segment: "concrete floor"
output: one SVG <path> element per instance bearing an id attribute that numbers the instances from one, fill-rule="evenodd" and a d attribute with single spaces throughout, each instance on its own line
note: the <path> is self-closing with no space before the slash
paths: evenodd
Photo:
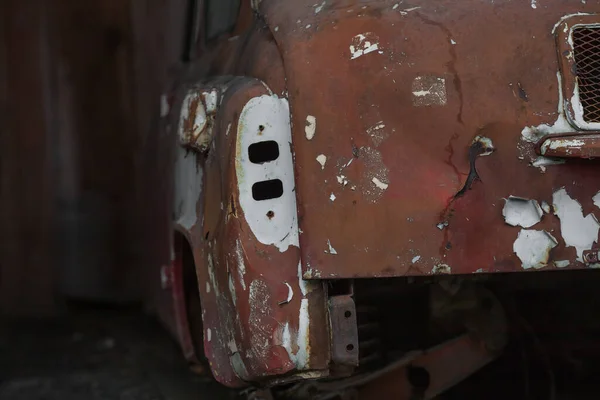
<path id="1" fill-rule="evenodd" d="M 0 320 L 0 400 L 192 400 L 215 399 L 234 400 L 236 396 L 221 386 L 195 374 L 189 368 L 176 344 L 156 320 L 137 309 L 74 308 L 68 318 L 32 321 L 20 320 Z M 557 366 L 555 378 L 557 386 L 556 395 L 550 395 L 550 383 L 547 369 L 534 351 L 524 354 L 520 344 L 516 343 L 507 349 L 504 356 L 440 397 L 441 400 L 489 399 L 566 400 L 595 399 L 599 389 L 597 357 L 590 353 L 589 365 L 581 365 L 576 369 L 571 366 Z M 572 343 L 573 337 L 563 337 L 558 343 Z M 580 370 L 575 377 L 574 370 Z"/>
<path id="2" fill-rule="evenodd" d="M 109 309 L 76 310 L 69 318 L 44 321 L 2 321 L 0 328 L 0 400 L 169 400 L 228 399 L 233 398 L 228 391 L 216 384 L 207 381 L 191 372 L 176 345 L 159 323 L 137 310 Z"/>

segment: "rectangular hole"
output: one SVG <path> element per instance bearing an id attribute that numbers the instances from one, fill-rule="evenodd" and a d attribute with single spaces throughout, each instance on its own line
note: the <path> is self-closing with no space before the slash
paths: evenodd
<path id="1" fill-rule="evenodd" d="M 265 141 L 256 143 L 250 145 L 248 149 L 249 161 L 256 164 L 260 164 L 276 160 L 279 156 L 279 147 L 277 142 L 273 141 Z"/>
<path id="2" fill-rule="evenodd" d="M 283 188 L 282 181 L 278 179 L 273 180 L 263 181 L 255 183 L 252 187 L 252 195 L 255 201 L 259 201 L 273 199 L 281 197 L 283 194 Z"/>

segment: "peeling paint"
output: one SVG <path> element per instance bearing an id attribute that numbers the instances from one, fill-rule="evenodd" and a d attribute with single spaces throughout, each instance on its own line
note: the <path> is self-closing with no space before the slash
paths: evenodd
<path id="1" fill-rule="evenodd" d="M 263 95 L 249 100 L 244 107 L 239 117 L 236 148 L 236 171 L 239 193 L 239 202 L 245 218 L 252 232 L 258 241 L 266 245 L 275 245 L 282 253 L 292 246 L 299 247 L 296 199 L 293 162 L 291 147 L 291 127 L 288 101 L 275 96 Z M 249 159 L 248 147 L 256 141 L 272 140 L 278 143 L 280 152 L 279 156 L 276 160 L 259 164 L 252 163 Z M 280 179 L 283 191 L 280 197 L 266 199 L 258 201 L 253 198 L 253 184 L 274 179 Z"/>
<path id="2" fill-rule="evenodd" d="M 336 199 L 336 197 L 334 193 L 331 193 L 330 197 L 329 198 L 331 202 L 335 201 Z"/>
<path id="3" fill-rule="evenodd" d="M 508 199 L 504 199 L 505 203 L 502 213 L 507 224 L 513 226 L 520 226 L 526 228 L 528 228 L 540 222 L 543 215 L 543 211 L 537 201 L 513 196 L 510 196 Z"/>
<path id="4" fill-rule="evenodd" d="M 446 83 L 445 78 L 431 75 L 427 75 L 425 76 L 417 76 L 412 83 L 412 98 L 413 106 L 417 107 L 424 106 L 434 106 L 432 105 L 442 106 L 447 104 L 447 100 Z"/>
<path id="5" fill-rule="evenodd" d="M 545 155 L 549 149 L 552 150 L 564 150 L 566 154 L 570 154 L 572 149 L 581 149 L 581 147 L 585 145 L 584 141 L 580 139 L 573 139 L 565 138 L 563 139 L 556 139 L 549 141 L 544 142 L 540 149 L 542 154 Z"/>
<path id="6" fill-rule="evenodd" d="M 230 273 L 228 273 L 228 283 L 229 291 L 231 295 L 232 300 L 235 307 L 237 304 L 237 296 L 235 288 L 235 286 L 232 274 Z"/>
<path id="7" fill-rule="evenodd" d="M 434 266 L 431 272 L 431 274 L 450 274 L 452 273 L 451 268 L 449 265 L 441 263 Z"/>
<path id="8" fill-rule="evenodd" d="M 198 219 L 197 210 L 197 203 L 202 193 L 203 183 L 203 169 L 198 164 L 196 152 L 190 152 L 181 146 L 177 146 L 176 152 L 176 159 L 174 169 L 174 195 L 173 212 L 176 223 L 189 230 L 196 224 Z"/>
<path id="9" fill-rule="evenodd" d="M 291 286 L 286 282 L 284 282 L 288 289 L 288 294 L 286 300 L 280 303 L 281 304 L 290 303 L 293 297 L 293 290 Z"/>
<path id="10" fill-rule="evenodd" d="M 306 117 L 305 130 L 305 135 L 307 140 L 312 140 L 315 134 L 316 130 L 316 117 L 312 116 L 313 115 L 309 115 Z"/>
<path id="11" fill-rule="evenodd" d="M 324 1 L 319 5 L 314 5 L 315 9 L 314 11 L 315 15 L 319 13 L 323 8 L 326 4 L 326 1 Z"/>
<path id="12" fill-rule="evenodd" d="M 600 226 L 596 218 L 592 213 L 584 217 L 582 207 L 580 203 L 570 197 L 565 189 L 562 188 L 553 193 L 553 206 L 555 215 L 560 219 L 561 235 L 567 247 L 575 247 L 577 254 L 577 259 L 583 263 L 583 251 L 591 249 L 594 243 L 598 241 L 598 234 Z"/>
<path id="13" fill-rule="evenodd" d="M 544 212 L 548 214 L 551 213 L 551 208 L 549 204 L 545 201 L 542 201 L 541 206 Z"/>
<path id="14" fill-rule="evenodd" d="M 561 23 L 565 21 L 565 20 L 575 16 L 580 16 L 595 15 L 591 13 L 585 13 L 577 12 L 579 13 L 574 13 L 563 16 L 554 26 L 551 32 L 553 33 L 551 34 L 555 34 L 557 29 Z"/>
<path id="15" fill-rule="evenodd" d="M 210 342 L 212 338 L 212 332 L 210 328 L 208 328 L 206 332 L 207 336 L 207 341 Z"/>
<path id="16" fill-rule="evenodd" d="M 418 262 L 421 258 L 421 256 L 420 256 L 416 255 L 418 256 L 413 257 L 411 261 L 413 264 Z"/>
<path id="17" fill-rule="evenodd" d="M 206 282 L 206 293 L 210 293 L 210 291 L 211 291 L 209 282 Z"/>
<path id="18" fill-rule="evenodd" d="M 325 155 L 321 154 L 316 157 L 316 161 L 321 165 L 321 169 L 323 170 L 325 166 L 327 159 L 327 158 Z"/>
<path id="19" fill-rule="evenodd" d="M 325 251 L 325 253 L 328 253 L 332 255 L 336 255 L 338 254 L 336 250 L 332 247 L 330 240 L 328 239 L 327 243 L 328 245 L 328 251 Z"/>
<path id="20" fill-rule="evenodd" d="M 554 237 L 546 231 L 522 229 L 519 233 L 518 236 L 513 245 L 513 251 L 521 261 L 523 269 L 538 269 L 547 266 L 549 260 L 550 252 L 558 243 Z"/>
<path id="21" fill-rule="evenodd" d="M 482 153 L 481 151 L 478 155 L 479 157 L 488 156 L 492 154 L 495 150 L 494 144 L 493 143 L 491 139 L 484 136 L 480 136 L 478 135 L 473 139 L 472 144 L 477 143 L 479 143 L 481 147 Z"/>
<path id="22" fill-rule="evenodd" d="M 564 164 L 566 161 L 563 159 L 559 159 L 548 157 L 543 156 L 539 156 L 530 164 L 533 166 L 539 168 L 543 172 L 545 172 L 547 166 Z"/>
<path id="23" fill-rule="evenodd" d="M 378 179 L 379 178 L 374 177 L 373 176 L 372 181 L 375 185 L 377 187 L 381 190 L 383 191 L 387 189 L 389 185 L 389 184 L 383 182 Z"/>
<path id="24" fill-rule="evenodd" d="M 346 186 L 348 183 L 348 182 L 347 178 L 343 175 L 340 175 L 336 177 L 337 181 L 340 185 Z"/>
<path id="25" fill-rule="evenodd" d="M 308 299 L 302 299 L 300 304 L 299 317 L 299 324 L 297 332 L 293 332 L 288 322 L 284 324 L 282 335 L 282 344 L 291 360 L 298 369 L 306 369 L 310 366 L 308 365 L 310 349 L 309 338 L 310 319 L 308 312 Z"/>
<path id="26" fill-rule="evenodd" d="M 367 33 L 359 34 L 353 37 L 351 44 L 349 47 L 351 56 L 350 58 L 351 60 L 356 59 L 362 56 L 375 51 L 379 50 L 378 37 L 374 33 L 370 32 L 365 32 Z"/>
<path id="27" fill-rule="evenodd" d="M 569 266 L 570 265 L 570 261 L 568 260 L 556 260 L 558 261 L 554 261 L 554 265 L 558 268 L 564 268 Z"/>
<path id="28" fill-rule="evenodd" d="M 236 244 L 235 250 L 237 261 L 237 270 L 239 279 L 242 286 L 243 290 L 246 290 L 245 275 L 246 271 L 245 267 L 244 256 L 242 245 L 240 239 L 237 239 Z"/>

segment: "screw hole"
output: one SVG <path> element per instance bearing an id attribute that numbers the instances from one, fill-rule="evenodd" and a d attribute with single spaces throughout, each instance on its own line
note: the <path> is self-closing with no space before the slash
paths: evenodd
<path id="1" fill-rule="evenodd" d="M 347 318 L 350 318 L 352 315 L 351 311 L 345 311 L 344 315 L 346 319 Z"/>
<path id="2" fill-rule="evenodd" d="M 349 351 L 349 352 L 354 350 L 354 346 L 353 344 L 349 344 L 346 346 L 346 350 Z"/>
<path id="3" fill-rule="evenodd" d="M 259 125 L 259 131 L 262 132 L 263 132 L 265 128 L 264 125 Z"/>
<path id="4" fill-rule="evenodd" d="M 272 219 L 274 217 L 275 213 L 271 210 L 272 211 L 268 211 L 266 215 L 269 219 Z"/>

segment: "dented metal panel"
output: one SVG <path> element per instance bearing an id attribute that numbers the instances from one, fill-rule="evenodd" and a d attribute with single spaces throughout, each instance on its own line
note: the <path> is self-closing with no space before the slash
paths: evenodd
<path id="1" fill-rule="evenodd" d="M 272 93 L 262 81 L 249 78 L 232 78 L 223 92 L 215 117 L 212 138 L 205 150 L 206 156 L 181 149 L 179 155 L 184 173 L 179 174 L 179 210 L 176 216 L 178 229 L 186 231 L 194 253 L 203 312 L 204 348 L 213 374 L 218 381 L 229 386 L 242 386 L 250 382 L 259 382 L 286 374 L 288 380 L 298 379 L 306 374 L 314 377 L 326 375 L 329 361 L 328 345 L 329 333 L 325 324 L 326 302 L 322 284 L 305 282 L 301 276 L 296 203 L 291 145 L 290 114 L 287 100 Z M 215 85 L 205 84 L 180 89 L 179 101 L 181 105 L 179 124 L 180 138 L 197 127 L 185 122 L 189 117 L 186 100 L 195 91 L 200 93 Z M 252 145 L 266 143 L 277 143 L 276 158 L 260 162 L 253 160 Z M 266 191 L 267 197 L 257 200 L 256 185 L 274 180 L 281 182 L 282 194 L 275 196 Z"/>
<path id="2" fill-rule="evenodd" d="M 258 7 L 272 31 L 283 57 L 292 117 L 303 277 L 317 279 L 520 271 L 527 269 L 585 268 L 580 252 L 598 246 L 593 220 L 600 211 L 591 200 L 598 188 L 600 169 L 595 161 L 548 157 L 539 153 L 540 141 L 549 135 L 578 133 L 568 84 L 556 44 L 568 14 L 588 13 L 586 22 L 600 23 L 598 4 L 553 0 L 533 7 L 527 2 L 436 1 L 405 4 L 392 1 L 327 1 L 316 11 L 312 1 L 282 2 L 263 0 Z M 549 205 L 535 224 L 506 223 L 503 213 L 505 201 L 513 196 Z M 586 220 L 587 230 L 579 235 L 571 231 L 573 222 Z M 523 254 L 521 247 L 534 243 L 533 254 Z"/>

